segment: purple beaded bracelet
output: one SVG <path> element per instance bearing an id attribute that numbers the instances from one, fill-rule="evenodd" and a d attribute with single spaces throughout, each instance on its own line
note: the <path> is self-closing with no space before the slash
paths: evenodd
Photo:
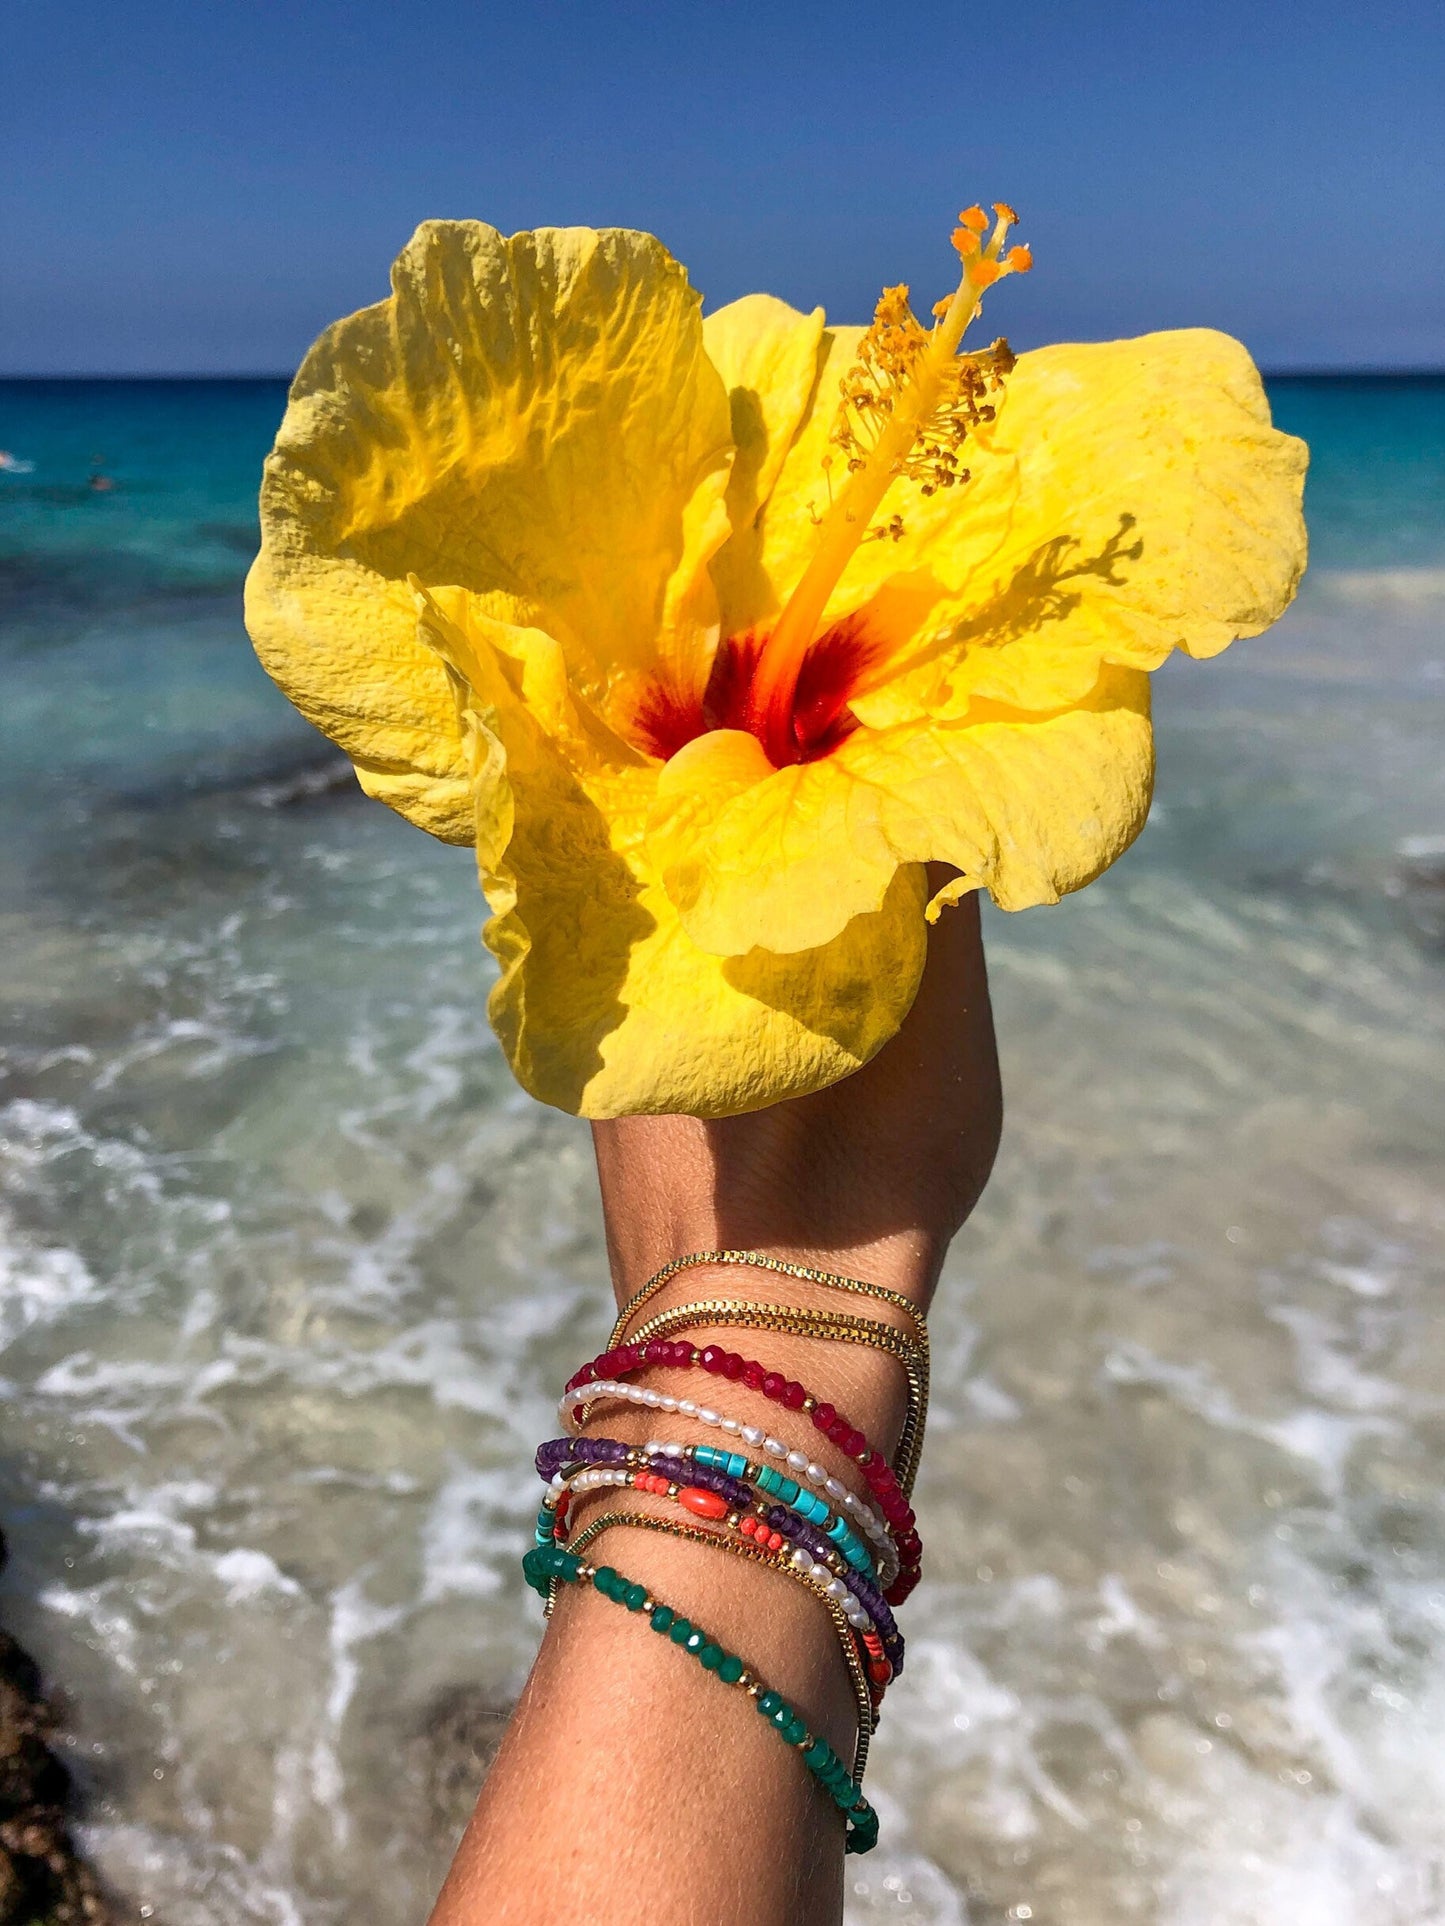
<path id="1" fill-rule="evenodd" d="M 632 1457 L 676 1483 L 712 1490 L 737 1509 L 751 1509 L 757 1496 L 749 1485 L 716 1469 L 687 1460 L 644 1452 L 617 1439 L 584 1436 L 551 1440 L 539 1447 L 535 1460 L 538 1475 L 547 1482 L 567 1465 L 624 1465 Z M 848 1571 L 847 1583 L 874 1622 L 896 1677 L 904 1670 L 905 1642 L 882 1591 L 857 1570 Z M 763 1515 L 769 1528 L 826 1562 L 837 1548 L 816 1528 L 783 1505 L 775 1503 Z"/>

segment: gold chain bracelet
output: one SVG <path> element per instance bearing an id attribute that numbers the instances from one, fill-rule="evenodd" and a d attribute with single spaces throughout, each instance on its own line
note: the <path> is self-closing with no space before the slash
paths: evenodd
<path id="1" fill-rule="evenodd" d="M 640 1345 L 655 1337 L 665 1337 L 678 1330 L 707 1326 L 741 1325 L 790 1335 L 864 1345 L 892 1356 L 903 1368 L 908 1384 L 908 1411 L 892 1462 L 905 1497 L 911 1493 L 921 1451 L 929 1397 L 928 1354 L 924 1345 L 890 1325 L 841 1312 L 792 1310 L 781 1306 L 734 1299 L 711 1299 L 679 1306 L 660 1313 L 643 1323 L 627 1342 Z M 576 1415 L 579 1428 L 586 1420 L 585 1409 Z"/>
<path id="2" fill-rule="evenodd" d="M 734 1266 L 754 1268 L 833 1289 L 868 1296 L 899 1308 L 913 1323 L 926 1350 L 928 1338 L 925 1314 L 907 1295 L 867 1281 L 798 1264 L 753 1251 L 728 1249 L 696 1252 L 675 1258 L 655 1272 L 623 1306 L 613 1328 L 608 1348 L 614 1348 L 623 1341 L 628 1324 L 639 1309 L 674 1276 L 687 1269 L 703 1266 Z"/>

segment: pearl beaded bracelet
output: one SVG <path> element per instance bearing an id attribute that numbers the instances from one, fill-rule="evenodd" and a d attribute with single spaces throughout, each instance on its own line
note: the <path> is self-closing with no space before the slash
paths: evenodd
<path id="1" fill-rule="evenodd" d="M 576 1409 L 606 1396 L 640 1407 L 685 1416 L 739 1438 L 742 1442 L 782 1461 L 795 1476 L 827 1494 L 837 1505 L 851 1513 L 877 1548 L 885 1584 L 891 1584 L 901 1570 L 898 1550 L 883 1518 L 821 1465 L 764 1430 L 696 1402 L 618 1380 L 604 1379 L 573 1387 L 559 1402 L 559 1420 L 569 1426 Z M 689 1446 L 649 1443 L 646 1450 L 676 1456 L 689 1454 Z"/>

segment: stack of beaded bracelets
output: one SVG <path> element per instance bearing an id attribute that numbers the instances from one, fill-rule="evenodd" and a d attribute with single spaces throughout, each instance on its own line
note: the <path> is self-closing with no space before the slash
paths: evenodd
<path id="1" fill-rule="evenodd" d="M 725 1681 L 744 1688 L 845 1813 L 847 1851 L 866 1852 L 877 1841 L 877 1818 L 861 1791 L 869 1741 L 885 1689 L 904 1664 L 904 1644 L 892 1612 L 919 1581 L 922 1549 L 909 1499 L 928 1406 L 928 1342 L 923 1317 L 907 1298 L 876 1285 L 745 1251 L 706 1251 L 679 1258 L 654 1275 L 622 1309 L 607 1349 L 570 1377 L 558 1410 L 567 1434 L 540 1447 L 536 1467 L 547 1486 L 524 1571 L 550 1609 L 560 1584 L 584 1584 L 637 1612 Z M 621 1527 L 660 1532 L 769 1565 L 810 1588 L 833 1620 L 858 1707 L 858 1736 L 852 1773 L 792 1707 L 763 1685 L 743 1662 L 610 1566 L 585 1563 L 582 1554 L 602 1532 Z M 891 1462 L 833 1405 L 765 1364 L 717 1345 L 675 1340 L 670 1333 L 702 1325 L 739 1325 L 873 1347 L 897 1359 L 908 1382 L 908 1415 Z M 850 1314 L 720 1298 L 680 1306 L 655 1316 L 627 1335 L 637 1313 L 671 1277 L 697 1265 L 745 1266 L 888 1302 L 907 1316 L 913 1330 Z M 701 1370 L 802 1414 L 863 1475 L 866 1495 L 761 1426 L 628 1380 L 651 1367 Z M 604 1400 L 622 1401 L 717 1428 L 749 1451 L 657 1440 L 636 1448 L 616 1439 L 571 1435 Z M 631 1511 L 607 1512 L 567 1542 L 574 1499 L 610 1486 L 650 1493 L 679 1506 L 686 1522 Z"/>

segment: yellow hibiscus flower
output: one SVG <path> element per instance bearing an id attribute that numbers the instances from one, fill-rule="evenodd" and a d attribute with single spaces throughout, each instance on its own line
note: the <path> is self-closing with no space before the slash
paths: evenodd
<path id="1" fill-rule="evenodd" d="M 736 1113 L 825 1086 L 860 1066 L 895 1032 L 916 993 L 929 915 L 976 887 L 1009 910 L 1052 901 L 1092 880 L 1129 845 L 1146 818 L 1153 774 L 1147 674 L 1177 646 L 1200 658 L 1270 624 L 1290 599 L 1304 564 L 1303 444 L 1273 430 L 1258 374 L 1238 342 L 1202 329 L 1012 355 L 1004 343 L 967 355 L 959 343 L 990 284 L 1029 265 L 1004 208 L 959 217 L 960 284 L 926 329 L 892 288 L 869 329 L 839 328 L 759 294 L 704 317 L 683 269 L 652 236 L 627 231 L 541 230 L 508 238 L 477 222 L 425 223 L 395 264 L 391 298 L 330 327 L 301 366 L 262 488 L 262 548 L 247 586 L 247 621 L 264 665 L 299 708 L 353 758 L 362 787 L 438 837 L 476 847 L 500 972 L 489 1013 L 517 1076 L 541 1100 L 593 1118 L 635 1112 Z M 923 864 L 951 864 L 961 876 L 927 904 Z"/>

